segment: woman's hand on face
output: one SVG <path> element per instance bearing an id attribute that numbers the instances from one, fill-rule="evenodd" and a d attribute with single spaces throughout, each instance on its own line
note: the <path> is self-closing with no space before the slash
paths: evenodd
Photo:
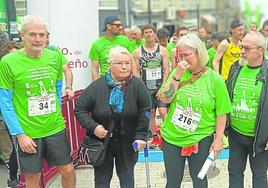
<path id="1" fill-rule="evenodd" d="M 97 125 L 97 126 L 94 131 L 94 134 L 99 138 L 105 138 L 107 133 L 109 132 L 101 125 Z"/>
<path id="2" fill-rule="evenodd" d="M 176 67 L 177 71 L 177 75 L 181 76 L 185 71 L 186 70 L 190 67 L 189 63 L 185 60 L 183 60 L 179 62 Z"/>
<path id="3" fill-rule="evenodd" d="M 137 151 L 140 151 L 145 148 L 147 143 L 145 142 L 147 141 L 139 140 L 135 140 L 134 143 L 135 141 L 138 145 Z"/>
<path id="4" fill-rule="evenodd" d="M 208 151 L 214 150 L 214 158 L 216 159 L 223 147 L 222 146 L 222 140 L 216 139 L 215 139 L 211 145 L 210 150 Z"/>

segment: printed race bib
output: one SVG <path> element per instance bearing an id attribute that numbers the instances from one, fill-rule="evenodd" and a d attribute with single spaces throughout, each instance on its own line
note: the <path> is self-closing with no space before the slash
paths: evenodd
<path id="1" fill-rule="evenodd" d="M 155 80 L 162 79 L 162 76 L 161 67 L 157 67 L 155 68 L 147 68 L 145 69 L 146 73 L 146 80 Z"/>
<path id="2" fill-rule="evenodd" d="M 194 112 L 191 110 L 184 108 L 180 106 L 177 106 L 173 114 L 171 121 L 176 126 L 191 132 L 194 132 L 198 126 L 199 123 L 201 118 L 201 114 Z"/>
<path id="3" fill-rule="evenodd" d="M 29 116 L 34 116 L 48 114 L 53 113 L 51 112 L 56 112 L 56 99 L 54 94 L 51 94 L 47 96 L 43 96 L 31 97 L 28 99 L 28 112 Z"/>

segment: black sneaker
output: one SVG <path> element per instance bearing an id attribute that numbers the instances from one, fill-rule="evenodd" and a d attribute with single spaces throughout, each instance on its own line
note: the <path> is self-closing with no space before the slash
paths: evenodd
<path id="1" fill-rule="evenodd" d="M 14 180 L 7 180 L 7 188 L 15 188 L 19 187 L 19 183 L 21 183 L 16 179 Z"/>

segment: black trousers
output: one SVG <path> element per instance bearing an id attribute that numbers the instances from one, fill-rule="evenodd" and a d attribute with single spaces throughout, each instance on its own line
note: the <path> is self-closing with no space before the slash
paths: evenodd
<path id="1" fill-rule="evenodd" d="M 203 180 L 198 179 L 197 176 L 204 163 L 206 159 L 209 154 L 209 149 L 211 145 L 213 140 L 213 136 L 208 136 L 200 141 L 199 144 L 198 150 L 199 148 L 199 150 L 197 154 L 193 154 L 190 156 L 184 157 L 186 156 L 181 156 L 181 151 L 182 147 L 180 147 L 167 143 L 164 139 L 163 144 L 163 148 L 164 160 L 165 168 L 167 176 L 167 181 L 166 188 L 176 188 L 181 186 L 181 184 L 184 172 L 185 161 L 187 157 L 187 159 L 189 166 L 190 175 L 192 179 L 194 188 L 207 188 L 208 186 L 207 177 L 205 176 Z"/>
<path id="2" fill-rule="evenodd" d="M 104 162 L 101 166 L 95 167 L 94 166 L 95 184 L 95 188 L 110 188 L 110 184 L 113 174 L 113 169 L 115 164 L 116 170 L 116 172 L 120 182 L 120 187 L 123 188 L 134 188 L 134 166 L 135 166 L 134 162 L 132 167 L 129 167 L 129 163 L 127 168 L 126 164 L 124 160 L 123 153 L 121 146 L 121 139 L 111 137 L 109 141 L 107 150 L 107 154 Z"/>
<path id="3" fill-rule="evenodd" d="M 257 154 L 253 158 L 253 145 L 254 139 L 253 137 L 245 136 L 239 133 L 232 129 L 230 129 L 229 140 L 229 146 L 230 148 L 228 168 L 229 174 L 229 188 L 244 188 L 244 173 L 246 166 L 248 156 L 251 170 L 253 175 L 252 178 L 252 184 L 253 188 L 267 188 L 267 177 L 268 155 L 267 150 Z"/>

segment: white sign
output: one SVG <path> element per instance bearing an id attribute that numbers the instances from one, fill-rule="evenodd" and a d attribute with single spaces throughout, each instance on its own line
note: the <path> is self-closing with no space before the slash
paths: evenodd
<path id="1" fill-rule="evenodd" d="M 99 0 L 32 0 L 27 0 L 27 14 L 39 15 L 45 18 L 48 24 L 48 29 L 50 33 L 50 44 L 59 47 L 68 60 L 74 76 L 74 80 L 73 85 L 74 91 L 86 88 L 90 84 L 91 80 L 91 64 L 88 57 L 89 51 L 92 44 L 98 37 L 99 27 L 99 18 L 98 14 Z"/>

